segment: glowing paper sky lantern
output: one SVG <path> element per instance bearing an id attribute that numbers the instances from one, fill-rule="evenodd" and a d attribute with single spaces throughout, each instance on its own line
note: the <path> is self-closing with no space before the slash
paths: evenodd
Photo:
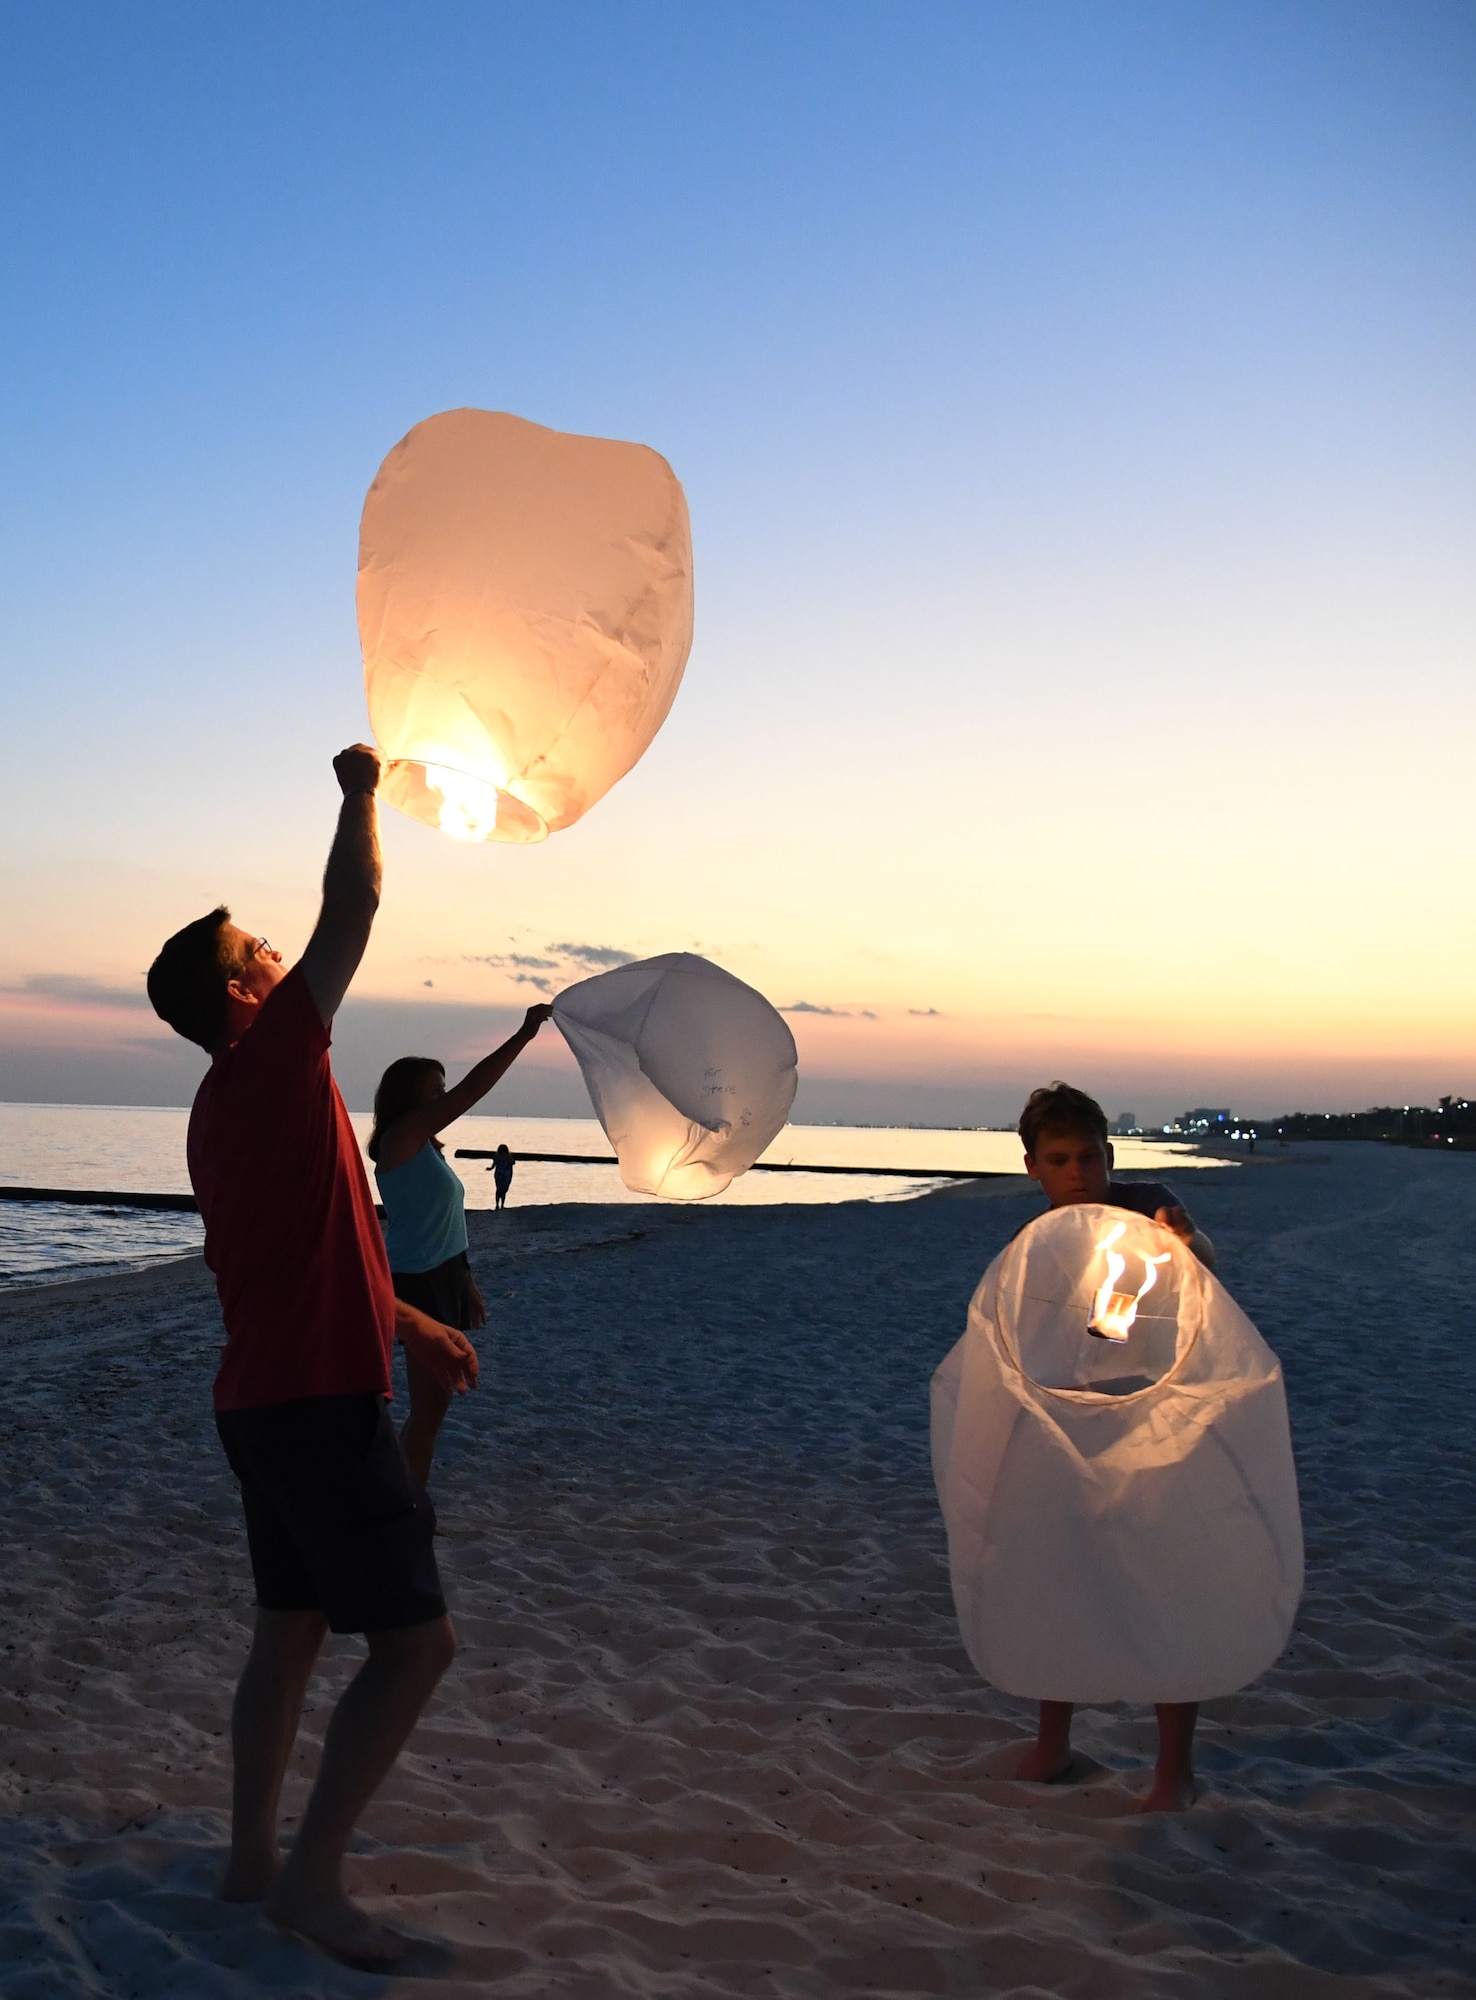
<path id="1" fill-rule="evenodd" d="M 371 721 L 387 763 L 380 794 L 399 810 L 461 839 L 530 842 L 573 823 L 637 762 L 665 718 L 682 677 L 692 638 L 692 569 L 688 517 L 683 490 L 663 457 L 641 445 L 565 434 L 501 413 L 459 408 L 420 422 L 386 457 L 367 496 L 361 523 L 357 609 Z"/>
<path id="2" fill-rule="evenodd" d="M 785 1124 L 795 1092 L 797 1052 L 789 1027 L 768 1001 L 751 987 L 698 955 L 675 953 L 625 965 L 567 988 L 554 1002 L 554 1018 L 578 1060 L 598 1116 L 616 1152 L 623 1180 L 632 1190 L 680 1199 L 698 1199 L 715 1194 L 748 1169 Z"/>
<path id="3" fill-rule="evenodd" d="M 989 1267 L 972 1302 L 966 1332 L 933 1377 L 933 1467 L 948 1533 L 951 1578 L 962 1636 L 975 1668 L 1002 1691 L 1039 1700 L 1189 1702 L 1234 1692 L 1267 1668 L 1285 1647 L 1302 1588 L 1304 1549 L 1280 1364 L 1245 1315 L 1177 1237 L 1142 1216 L 1087 1204 L 1050 1211 L 1023 1230 Z"/>

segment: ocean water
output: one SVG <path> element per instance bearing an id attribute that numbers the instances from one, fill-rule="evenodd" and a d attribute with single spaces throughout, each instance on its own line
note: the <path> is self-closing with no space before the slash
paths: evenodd
<path id="1" fill-rule="evenodd" d="M 186 1109 L 48 1104 L 0 1104 L 0 1185 L 148 1192 L 187 1192 Z M 952 1169 L 1020 1173 L 1020 1145 L 1013 1132 L 797 1125 L 786 1127 L 763 1157 L 774 1162 L 913 1169 L 908 1179 L 865 1175 L 750 1174 L 713 1199 L 716 1204 L 776 1204 L 905 1199 L 926 1191 Z M 70 1276 L 130 1268 L 199 1250 L 203 1231 L 197 1217 L 182 1213 L 0 1202 L 0 1287 L 54 1281 Z M 458 1147 L 609 1155 L 605 1134 L 594 1119 L 501 1118 L 473 1115 L 451 1125 L 442 1136 L 474 1209 L 494 1206 L 488 1162 L 453 1159 Z M 570 1202 L 642 1203 L 654 1199 L 626 1190 L 614 1165 L 558 1165 L 524 1161 L 517 1166 L 510 1199 L 515 1204 Z M 1206 1163 L 1186 1148 L 1149 1141 L 1115 1141 L 1119 1166 L 1179 1173 Z M 353 1116 L 361 1144 L 369 1133 L 368 1114 Z"/>

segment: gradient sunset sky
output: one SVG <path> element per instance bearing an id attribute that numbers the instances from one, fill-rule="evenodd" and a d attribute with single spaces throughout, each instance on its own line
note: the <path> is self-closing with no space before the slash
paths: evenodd
<path id="1" fill-rule="evenodd" d="M 294 957 L 309 931 L 336 804 L 331 753 L 367 730 L 353 609 L 358 511 L 381 457 L 421 417 L 467 403 L 657 447 L 687 487 L 697 572 L 697 640 L 676 707 L 646 759 L 579 825 L 536 848 L 466 847 L 387 813 L 385 905 L 339 1039 L 351 1102 L 394 1053 L 480 1054 L 530 1000 L 616 954 L 701 949 L 787 1007 L 802 1051 L 801 1117 L 1004 1122 L 1031 1084 L 1060 1073 L 1147 1119 L 1205 1102 L 1267 1113 L 1476 1091 L 1476 915 L 1470 828 L 1476 614 L 1476 10 L 1465 0 L 673 4 L 9 4 L 0 16 L 3 672 L 0 1097 L 186 1103 L 202 1063 L 146 1013 L 141 975 L 163 935 L 219 900 Z M 547 1033 L 500 1100 L 517 1112 L 577 1110 L 577 1082 Z"/>

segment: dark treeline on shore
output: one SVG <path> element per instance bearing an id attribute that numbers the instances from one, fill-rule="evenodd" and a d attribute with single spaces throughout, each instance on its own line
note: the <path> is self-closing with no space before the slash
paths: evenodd
<path id="1" fill-rule="evenodd" d="M 1374 1107 L 1360 1112 L 1332 1114 L 1297 1112 L 1266 1120 L 1243 1121 L 1259 1138 L 1274 1137 L 1291 1141 L 1315 1139 L 1379 1140 L 1418 1146 L 1476 1149 L 1476 1101 L 1444 1096 L 1437 1107 L 1411 1106 Z"/>

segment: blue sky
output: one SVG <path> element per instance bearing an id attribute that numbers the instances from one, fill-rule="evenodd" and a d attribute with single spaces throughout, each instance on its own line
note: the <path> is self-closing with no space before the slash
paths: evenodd
<path id="1" fill-rule="evenodd" d="M 63 5 L 0 17 L 0 373 L 4 797 L 0 986 L 72 977 L 127 997 L 161 934 L 221 895 L 286 945 L 305 935 L 331 812 L 325 758 L 365 728 L 352 609 L 357 509 L 381 456 L 420 417 L 467 402 L 658 447 L 688 487 L 698 571 L 698 639 L 677 708 L 644 764 L 581 825 L 534 855 L 459 854 L 420 828 L 388 829 L 392 890 L 362 990 L 383 1006 L 510 1007 L 472 963 L 546 932 L 644 951 L 702 945 L 780 1001 L 818 1004 L 807 1070 L 860 1113 L 868 1080 L 1000 1113 L 1042 1065 L 1153 1104 L 1230 1098 L 1264 1109 L 1471 1088 L 1469 834 L 1459 795 L 1471 747 L 1476 13 L 1467 4 L 719 5 Z M 158 1091 L 104 1003 L 57 1026 L 0 1019 L 0 1093 L 23 1096 L 40 1047 L 87 1048 L 92 1091 Z M 877 1015 L 870 1043 L 825 1021 Z"/>

